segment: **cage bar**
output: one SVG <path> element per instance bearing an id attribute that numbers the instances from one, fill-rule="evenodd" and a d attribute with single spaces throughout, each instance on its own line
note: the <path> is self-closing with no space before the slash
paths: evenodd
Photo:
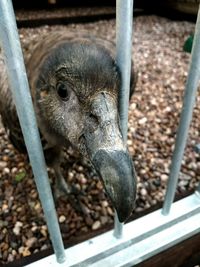
<path id="1" fill-rule="evenodd" d="M 195 104 L 195 100 L 199 82 L 200 76 L 200 52 L 199 54 L 200 48 L 200 10 L 199 8 L 197 19 L 194 40 L 188 76 L 186 84 L 185 92 L 179 126 L 176 138 L 175 145 L 170 172 L 167 189 L 164 202 L 162 213 L 166 216 L 170 211 L 171 205 L 173 201 L 177 185 L 180 170 L 181 166 L 181 162 L 183 157 L 190 125 L 192 118 L 193 109 Z"/>
<path id="2" fill-rule="evenodd" d="M 124 143 L 126 144 L 127 140 L 128 118 L 129 95 L 130 93 L 130 83 L 131 67 L 132 35 L 133 13 L 133 0 L 116 0 L 116 61 L 119 68 L 121 72 L 121 77 L 122 81 L 119 100 L 119 109 L 121 126 Z M 122 231 L 123 225 L 118 220 L 117 215 L 115 211 L 115 223 L 114 236 L 118 238 L 122 237 Z"/>
<path id="3" fill-rule="evenodd" d="M 45 216 L 54 250 L 58 261 L 60 263 L 65 261 L 65 253 L 54 204 L 45 163 L 43 152 L 36 121 L 28 83 L 21 47 L 16 24 L 14 11 L 10 0 L 2 0 L 0 4 L 0 37 L 1 45 L 5 57 L 5 61 L 7 69 L 10 87 L 12 92 L 24 138 L 28 152 L 36 183 Z"/>

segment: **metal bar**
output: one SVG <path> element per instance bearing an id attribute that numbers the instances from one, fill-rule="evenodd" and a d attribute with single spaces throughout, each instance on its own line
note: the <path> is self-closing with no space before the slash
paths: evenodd
<path id="1" fill-rule="evenodd" d="M 195 152 L 199 154 L 200 156 L 200 144 L 197 144 L 195 147 Z M 200 182 L 197 188 L 197 192 L 199 192 L 200 194 Z"/>
<path id="2" fill-rule="evenodd" d="M 181 163 L 183 156 L 189 130 L 190 123 L 192 118 L 193 109 L 194 107 L 196 94 L 198 87 L 200 75 L 200 52 L 199 54 L 200 48 L 200 9 L 199 9 L 196 26 L 191 58 L 189 72 L 187 80 L 183 102 L 182 112 L 181 114 L 179 126 L 176 138 L 175 147 L 173 155 L 169 178 L 168 183 L 167 190 L 164 202 L 162 213 L 166 215 L 170 212 L 170 208 L 173 201 L 177 185 L 179 173 L 181 167 Z"/>
<path id="3" fill-rule="evenodd" d="M 118 217 L 117 213 L 115 210 L 114 223 L 114 233 L 113 233 L 116 238 L 122 238 L 123 232 L 123 223 L 120 223 Z"/>
<path id="4" fill-rule="evenodd" d="M 62 264 L 63 267 L 76 267 L 81 266 L 100 267 L 104 266 L 109 267 L 118 266 L 116 267 L 133 266 L 145 260 L 190 237 L 200 232 L 200 227 L 199 223 L 200 219 L 200 196 L 196 193 L 192 195 L 174 203 L 173 204 L 169 216 L 163 216 L 160 209 L 138 219 L 124 225 L 124 233 L 122 239 L 117 239 L 113 236 L 113 232 L 109 231 L 103 234 L 74 246 L 66 249 L 67 262 Z M 27 267 L 38 267 L 42 266 L 49 267 L 57 267 L 54 257 L 50 256 L 28 265 Z M 133 231 L 133 229 L 137 229 L 137 231 Z M 80 253 L 80 251 L 84 251 L 84 253 Z"/>
<path id="5" fill-rule="evenodd" d="M 120 69 L 122 82 L 120 93 L 119 102 L 119 106 L 121 126 L 122 133 L 125 145 L 127 141 L 128 117 L 129 96 L 130 88 L 131 63 L 132 33 L 133 9 L 133 0 L 117 0 L 116 3 L 116 62 Z M 122 224 L 118 220 L 117 215 L 115 215 L 115 225 L 114 236 L 118 238 L 122 237 Z"/>
<path id="6" fill-rule="evenodd" d="M 64 262 L 65 256 L 64 248 L 58 222 L 50 186 L 40 139 L 30 93 L 26 72 L 23 60 L 23 57 L 18 34 L 15 17 L 11 1 L 9 0 L 1 0 L 0 7 L 0 39 L 5 58 L 5 62 L 7 67 L 9 81 L 16 107 L 29 156 L 35 178 L 35 180 L 46 219 L 51 238 L 57 259 L 58 263 Z"/>

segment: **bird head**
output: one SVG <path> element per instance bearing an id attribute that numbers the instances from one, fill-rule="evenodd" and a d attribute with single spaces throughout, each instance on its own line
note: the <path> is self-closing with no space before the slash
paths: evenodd
<path id="1" fill-rule="evenodd" d="M 54 139 L 62 145 L 69 143 L 74 147 L 79 150 L 82 155 L 88 157 L 101 179 L 108 195 L 117 212 L 119 220 L 122 222 L 126 220 L 132 211 L 134 206 L 136 191 L 136 177 L 132 161 L 125 145 L 124 145 L 120 128 L 118 109 L 118 97 L 120 86 L 120 74 L 115 62 L 108 52 L 102 47 L 96 45 L 84 43 L 65 43 L 53 50 L 53 51 L 42 64 L 36 88 L 36 105 L 39 112 L 40 120 L 47 130 L 48 134 Z"/>

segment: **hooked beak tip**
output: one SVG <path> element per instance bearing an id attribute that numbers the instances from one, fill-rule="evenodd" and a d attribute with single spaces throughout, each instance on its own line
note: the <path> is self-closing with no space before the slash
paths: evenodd
<path id="1" fill-rule="evenodd" d="M 125 208 L 126 207 L 120 208 L 122 207 L 118 208 L 120 207 L 115 207 L 115 211 L 116 210 L 119 222 L 122 223 L 126 222 L 126 221 L 130 216 L 134 208 L 134 204 L 133 206 L 129 204 L 128 206 L 131 206 L 131 209 Z M 127 205 L 126 206 L 127 208 Z"/>
<path id="2" fill-rule="evenodd" d="M 132 162 L 130 157 L 127 151 L 119 150 L 111 150 L 101 149 L 97 151 L 93 159 L 93 163 L 96 169 L 99 173 L 102 179 L 107 193 L 111 201 L 117 212 L 119 221 L 124 222 L 129 217 L 133 210 L 135 205 L 136 191 L 136 176 Z"/>

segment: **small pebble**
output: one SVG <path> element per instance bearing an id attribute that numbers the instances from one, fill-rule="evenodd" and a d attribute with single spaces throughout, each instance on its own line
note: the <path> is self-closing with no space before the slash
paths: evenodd
<path id="1" fill-rule="evenodd" d="M 147 122 L 147 118 L 145 117 L 141 119 L 137 122 L 141 125 L 144 124 Z"/>
<path id="2" fill-rule="evenodd" d="M 47 250 L 48 248 L 49 247 L 45 244 L 41 247 L 41 251 Z"/>
<path id="3" fill-rule="evenodd" d="M 9 262 L 10 262 L 14 261 L 14 257 L 13 254 L 9 254 L 7 260 Z"/>
<path id="4" fill-rule="evenodd" d="M 101 227 L 101 222 L 99 221 L 95 221 L 92 226 L 92 230 L 96 230 Z"/>
<path id="5" fill-rule="evenodd" d="M 20 233 L 21 229 L 23 225 L 23 223 L 19 221 L 18 220 L 15 224 L 14 228 L 13 229 L 13 233 L 18 236 Z"/>
<path id="6" fill-rule="evenodd" d="M 6 213 L 9 211 L 9 208 L 7 204 L 3 204 L 2 206 L 2 210 L 5 214 Z"/>
<path id="7" fill-rule="evenodd" d="M 166 182 L 168 179 L 168 175 L 164 174 L 163 173 L 160 177 L 162 182 Z"/>
<path id="8" fill-rule="evenodd" d="M 33 238 L 29 238 L 26 242 L 26 246 L 29 248 L 30 248 L 37 242 L 37 238 L 35 237 L 31 237 Z"/>
<path id="9" fill-rule="evenodd" d="M 66 221 L 66 217 L 63 215 L 62 214 L 59 218 L 59 222 L 62 223 Z"/>
<path id="10" fill-rule="evenodd" d="M 17 255 L 17 251 L 13 249 L 12 251 L 12 255 L 15 256 Z"/>
<path id="11" fill-rule="evenodd" d="M 37 231 L 38 227 L 39 226 L 33 226 L 31 229 L 32 233 L 33 232 Z"/>
<path id="12" fill-rule="evenodd" d="M 81 184 L 86 184 L 87 182 L 87 180 L 83 174 L 80 174 L 80 180 Z"/>
<path id="13" fill-rule="evenodd" d="M 108 207 L 109 204 L 107 200 L 105 200 L 101 202 L 102 207 Z"/>
<path id="14" fill-rule="evenodd" d="M 15 167 L 14 166 L 11 170 L 12 175 L 13 174 L 17 173 L 18 169 Z"/>
<path id="15" fill-rule="evenodd" d="M 8 162 L 9 161 L 9 157 L 7 156 L 3 156 L 2 158 L 3 162 Z M 3 151 L 6 153 L 7 151 Z M 9 152 L 10 151 L 8 151 L 8 152 Z"/>
<path id="16" fill-rule="evenodd" d="M 106 224 L 108 221 L 108 217 L 106 216 L 101 216 L 100 219 L 102 225 Z"/>
<path id="17" fill-rule="evenodd" d="M 79 172 L 83 172 L 83 170 L 84 170 L 82 166 L 78 166 L 78 170 Z"/>
<path id="18" fill-rule="evenodd" d="M 146 196 L 147 194 L 147 190 L 144 188 L 142 188 L 140 192 L 142 196 Z"/>
<path id="19" fill-rule="evenodd" d="M 31 255 L 31 253 L 28 247 L 24 247 L 23 251 L 22 252 L 23 257 L 25 257 Z"/>
<path id="20" fill-rule="evenodd" d="M 188 185 L 189 181 L 187 180 L 180 180 L 182 181 L 178 181 L 180 182 L 178 183 L 180 187 L 184 187 L 183 188 Z"/>
<path id="21" fill-rule="evenodd" d="M 0 170 L 2 170 L 7 166 L 7 162 L 3 161 L 0 161 Z"/>
<path id="22" fill-rule="evenodd" d="M 75 175 L 71 172 L 69 172 L 68 175 L 68 181 L 71 182 L 73 180 L 74 176 Z"/>
<path id="23" fill-rule="evenodd" d="M 24 247 L 22 245 L 21 247 L 19 247 L 18 251 L 21 255 L 23 253 L 24 249 Z"/>
<path id="24" fill-rule="evenodd" d="M 10 169 L 6 167 L 6 168 L 3 169 L 3 173 L 5 174 L 9 174 L 10 173 Z"/>
<path id="25" fill-rule="evenodd" d="M 36 209 L 34 210 L 38 210 L 37 211 L 41 209 L 41 205 L 40 202 L 37 202 L 34 207 Z"/>
<path id="26" fill-rule="evenodd" d="M 43 225 L 40 230 L 40 231 L 44 237 L 47 237 L 47 227 L 44 225 Z"/>

